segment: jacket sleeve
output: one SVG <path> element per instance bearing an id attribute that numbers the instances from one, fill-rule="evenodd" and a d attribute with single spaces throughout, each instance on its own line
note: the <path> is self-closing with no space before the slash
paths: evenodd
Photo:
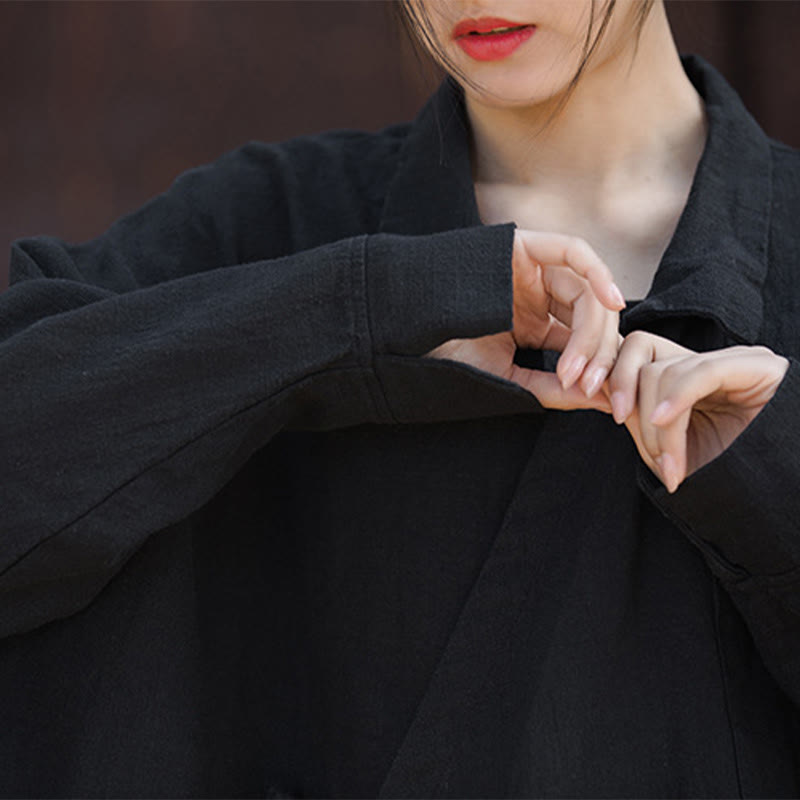
<path id="1" fill-rule="evenodd" d="M 384 234 L 352 236 L 299 252 L 225 267 L 212 266 L 222 256 L 214 236 L 186 211 L 185 191 L 173 191 L 92 243 L 75 247 L 45 237 L 16 243 L 12 255 L 12 285 L 0 298 L 0 636 L 7 636 L 73 613 L 91 600 L 149 535 L 179 520 L 209 500 L 255 451 L 283 428 L 340 428 L 366 422 L 393 422 L 392 378 L 396 370 L 447 338 L 481 335 L 511 328 L 511 226 L 480 227 L 419 237 Z M 407 396 L 397 399 L 398 408 L 414 403 Z"/>
<path id="2" fill-rule="evenodd" d="M 792 359 L 788 371 L 773 398 L 727 450 L 687 479 L 671 496 L 642 464 L 639 480 L 650 497 L 688 536 L 702 551 L 708 564 L 739 609 L 768 668 L 796 705 L 800 708 L 800 428 L 797 413 L 800 403 L 800 363 Z"/>

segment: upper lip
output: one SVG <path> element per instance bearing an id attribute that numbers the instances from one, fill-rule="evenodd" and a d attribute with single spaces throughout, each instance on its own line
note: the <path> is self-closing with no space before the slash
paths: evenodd
<path id="1" fill-rule="evenodd" d="M 474 33 L 486 33 L 497 29 L 527 27 L 527 23 L 516 22 L 500 18 L 486 17 L 475 19 L 466 19 L 461 21 L 454 27 L 452 35 L 455 39 Z"/>

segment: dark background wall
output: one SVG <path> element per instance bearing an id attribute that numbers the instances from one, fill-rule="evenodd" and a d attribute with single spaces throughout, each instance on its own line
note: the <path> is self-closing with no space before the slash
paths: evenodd
<path id="1" fill-rule="evenodd" d="M 0 2 L 0 96 L 3 115 L 0 127 L 0 252 L 6 254 L 11 239 L 44 231 L 76 241 L 99 233 L 114 219 L 166 187 L 178 173 L 251 139 L 272 140 L 334 127 L 374 128 L 412 117 L 432 87 L 392 21 L 389 4 L 380 0 L 274 0 L 270 2 L 193 2 Z M 673 0 L 667 4 L 681 50 L 701 53 L 716 65 L 738 89 L 760 123 L 772 135 L 800 147 L 800 86 L 797 51 L 800 46 L 800 1 L 770 0 Z M 6 256 L 0 259 L 0 286 L 4 285 Z"/>

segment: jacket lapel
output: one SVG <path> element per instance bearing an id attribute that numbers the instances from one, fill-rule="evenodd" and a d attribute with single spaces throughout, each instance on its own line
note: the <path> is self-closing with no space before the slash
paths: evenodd
<path id="1" fill-rule="evenodd" d="M 388 191 L 381 218 L 380 231 L 412 235 L 423 235 L 481 224 L 475 198 L 470 163 L 468 127 L 461 89 L 450 79 L 446 79 L 420 113 L 411 128 L 401 151 L 399 165 Z"/>
<path id="2" fill-rule="evenodd" d="M 688 201 L 656 274 L 649 295 L 624 317 L 621 327 L 623 334 L 665 317 L 700 317 L 717 322 L 733 342 L 753 343 L 757 340 L 763 317 L 762 287 L 767 274 L 767 250 L 772 198 L 772 162 L 769 141 L 723 78 L 701 59 L 693 56 L 684 59 L 684 68 L 706 103 L 709 126 L 707 143 L 697 169 Z"/>

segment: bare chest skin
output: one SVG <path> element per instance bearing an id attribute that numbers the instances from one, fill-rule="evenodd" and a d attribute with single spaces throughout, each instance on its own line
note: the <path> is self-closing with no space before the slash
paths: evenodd
<path id="1" fill-rule="evenodd" d="M 619 287 L 628 301 L 646 297 L 661 259 L 671 239 L 687 199 L 691 183 L 691 175 L 680 180 L 666 183 L 645 182 L 633 191 L 615 194 L 601 204 L 588 204 L 578 190 L 571 192 L 560 187 L 557 192 L 530 186 L 476 182 L 475 187 L 476 200 L 482 221 L 487 225 L 512 221 L 522 228 L 575 235 L 585 239 L 609 266 Z"/>

